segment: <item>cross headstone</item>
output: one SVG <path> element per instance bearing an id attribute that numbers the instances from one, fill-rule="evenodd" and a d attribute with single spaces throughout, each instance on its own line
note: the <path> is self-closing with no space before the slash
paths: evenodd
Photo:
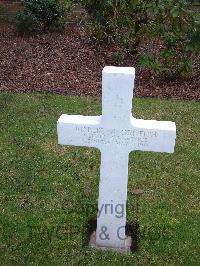
<path id="1" fill-rule="evenodd" d="M 175 144 L 176 134 L 176 127 L 174 122 L 136 119 L 132 115 L 132 101 L 135 73 L 135 69 L 131 67 L 113 67 L 107 66 L 103 69 L 102 86 L 102 116 L 96 116 L 68 115 L 64 114 L 59 118 L 57 126 L 58 136 L 58 143 L 64 145 L 95 147 L 99 149 L 101 153 L 100 177 L 98 207 L 96 238 L 96 246 L 115 248 L 123 248 L 125 243 L 126 207 L 127 195 L 128 169 L 129 153 L 134 150 L 173 153 Z"/>

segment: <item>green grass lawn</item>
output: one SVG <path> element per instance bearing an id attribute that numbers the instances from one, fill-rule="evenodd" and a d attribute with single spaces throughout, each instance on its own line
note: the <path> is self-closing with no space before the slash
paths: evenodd
<path id="1" fill-rule="evenodd" d="M 139 217 L 140 231 L 140 246 L 138 251 L 129 256 L 114 253 L 109 251 L 103 252 L 82 247 L 85 227 L 89 219 L 96 216 L 96 206 L 98 194 L 100 155 L 98 150 L 89 148 L 71 147 L 64 147 L 57 144 L 56 127 L 57 120 L 62 113 L 73 114 L 96 115 L 101 114 L 101 98 L 71 97 L 58 96 L 47 94 L 22 94 L 0 93 L 0 169 L 1 187 L 0 202 L 1 206 L 0 233 L 1 265 L 151 265 L 199 265 L 200 257 L 199 243 L 200 235 L 199 231 L 200 223 L 199 203 L 200 185 L 200 103 L 192 101 L 184 101 L 149 99 L 134 99 L 133 115 L 137 118 L 175 121 L 177 126 L 177 136 L 175 154 L 144 152 L 134 152 L 130 153 L 129 170 L 129 180 L 128 189 L 142 188 L 146 192 L 140 199 Z M 135 220 L 135 199 L 129 192 L 127 216 L 129 224 Z"/>

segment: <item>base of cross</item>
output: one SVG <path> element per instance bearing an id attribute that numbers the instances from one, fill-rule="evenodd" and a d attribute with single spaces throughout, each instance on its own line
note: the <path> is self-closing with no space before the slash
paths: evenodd
<path id="1" fill-rule="evenodd" d="M 132 253 L 131 247 L 132 245 L 132 240 L 131 236 L 126 236 L 125 240 L 125 244 L 123 248 L 110 247 L 106 247 L 98 246 L 96 244 L 96 233 L 94 230 L 90 236 L 88 247 L 97 249 L 102 250 L 108 250 L 120 253 L 124 253 L 128 255 Z"/>

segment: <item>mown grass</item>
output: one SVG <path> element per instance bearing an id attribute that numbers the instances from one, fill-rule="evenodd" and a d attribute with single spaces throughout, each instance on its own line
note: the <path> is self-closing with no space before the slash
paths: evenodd
<path id="1" fill-rule="evenodd" d="M 47 94 L 22 94 L 0 93 L 0 167 L 1 189 L 0 199 L 1 207 L 1 244 L 1 265 L 128 265 L 198 265 L 200 258 L 198 246 L 200 236 L 199 232 L 200 220 L 199 210 L 200 176 L 200 103 L 191 101 L 181 101 L 150 99 L 134 99 L 134 116 L 138 118 L 176 121 L 177 128 L 177 137 L 175 154 L 167 154 L 144 152 L 132 152 L 130 156 L 128 189 L 141 188 L 146 192 L 141 198 L 138 217 L 140 226 L 140 239 L 139 250 L 130 256 L 88 249 L 82 246 L 83 242 L 85 227 L 89 219 L 96 216 L 96 205 L 98 194 L 100 154 L 96 149 L 75 147 L 64 147 L 57 145 L 56 126 L 56 121 L 62 113 L 72 114 L 99 115 L 101 111 L 101 98 L 71 97 L 58 96 Z M 135 218 L 135 198 L 129 194 L 128 199 L 128 222 L 133 222 Z"/>

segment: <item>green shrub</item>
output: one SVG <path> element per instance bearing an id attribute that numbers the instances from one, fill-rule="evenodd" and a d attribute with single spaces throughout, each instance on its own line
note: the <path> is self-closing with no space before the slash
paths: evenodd
<path id="1" fill-rule="evenodd" d="M 17 14 L 16 19 L 16 23 L 17 31 L 19 35 L 31 35 L 36 32 L 41 30 L 41 26 L 38 20 L 32 13 L 26 12 L 21 12 Z"/>
<path id="2" fill-rule="evenodd" d="M 152 7 L 151 7 L 150 11 L 154 14 L 154 18 L 151 22 L 149 26 L 149 32 L 154 36 L 159 37 L 162 42 L 162 46 L 160 50 L 159 56 L 156 58 L 159 60 L 161 72 L 163 72 L 172 75 L 178 75 L 182 77 L 187 77 L 191 74 L 192 68 L 192 56 L 199 53 L 200 41 L 199 42 L 200 36 L 199 32 L 200 26 L 200 22 L 198 16 L 194 13 L 190 11 L 190 6 L 187 1 L 183 0 L 165 0 L 160 2 Z"/>
<path id="3" fill-rule="evenodd" d="M 89 16 L 91 29 L 95 36 L 97 40 L 102 37 L 106 40 L 120 41 L 124 45 L 131 50 L 135 50 L 140 42 L 140 39 L 142 35 L 142 31 L 147 23 L 148 21 L 146 3 L 146 1 L 136 0 L 129 0 L 125 1 L 113 0 L 105 1 L 107 0 L 97 0 L 99 1 L 91 0 L 82 0 L 81 2 Z M 101 34 L 98 33 L 97 29 L 101 30 Z"/>
<path id="4" fill-rule="evenodd" d="M 60 2 L 55 0 L 25 0 L 25 2 L 26 10 L 32 14 L 43 24 L 43 28 L 45 29 L 49 29 L 51 26 L 58 25 L 59 21 L 63 16 L 64 18 L 64 11 L 60 4 Z"/>
<path id="5" fill-rule="evenodd" d="M 159 55 L 149 54 L 140 56 L 140 61 L 143 67 L 146 67 L 158 74 L 160 73 L 177 74 L 183 77 L 187 77 L 192 69 L 192 54 L 199 52 L 200 42 L 200 20 L 198 15 L 190 11 L 190 4 L 185 0 L 149 0 L 145 1 L 137 0 L 129 0 L 125 1 L 117 0 L 97 0 L 82 0 L 81 2 L 89 16 L 90 26 L 91 30 L 97 41 L 102 40 L 110 40 L 114 42 L 118 41 L 132 53 L 137 51 L 144 34 L 150 38 L 160 38 L 162 45 Z"/>
<path id="6" fill-rule="evenodd" d="M 20 34 L 24 34 L 31 33 L 39 31 L 44 31 L 48 30 L 52 28 L 59 28 L 63 26 L 65 22 L 66 12 L 69 9 L 71 1 L 57 0 L 24 0 L 24 7 L 25 5 L 24 11 L 20 13 L 17 17 L 16 22 L 17 30 Z"/>

